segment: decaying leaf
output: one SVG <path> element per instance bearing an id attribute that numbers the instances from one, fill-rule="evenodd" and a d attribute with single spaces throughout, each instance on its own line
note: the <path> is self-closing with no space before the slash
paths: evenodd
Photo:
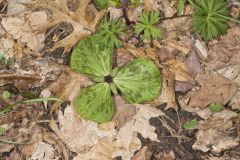
<path id="1" fill-rule="evenodd" d="M 196 76 L 196 80 L 199 84 L 201 88 L 197 91 L 191 91 L 186 95 L 180 99 L 180 104 L 183 108 L 187 106 L 204 108 L 208 106 L 209 104 L 213 102 L 217 102 L 222 104 L 226 104 L 229 100 L 231 100 L 237 91 L 237 85 L 233 83 L 228 79 L 220 75 L 209 75 L 204 74 Z"/>
<path id="2" fill-rule="evenodd" d="M 171 72 L 169 72 L 169 70 L 165 68 L 163 68 L 162 71 L 162 87 L 160 96 L 157 98 L 152 102 L 150 103 L 154 106 L 157 106 L 161 104 L 166 103 L 167 105 L 165 109 L 173 108 L 177 109 L 177 104 L 175 98 L 175 92 L 174 88 L 175 80 L 175 75 Z"/>
<path id="3" fill-rule="evenodd" d="M 1 23 L 3 27 L 8 33 L 12 35 L 13 39 L 17 39 L 22 43 L 24 43 L 27 47 L 33 51 L 37 52 L 41 51 L 43 47 L 44 35 L 43 33 L 34 33 L 34 28 L 39 27 L 37 26 L 43 25 L 47 23 L 46 12 L 42 11 L 39 11 L 35 12 L 26 12 L 16 15 L 18 16 L 14 16 L 4 17 L 1 22 Z M 16 55 L 16 56 L 20 57 L 24 55 Z M 36 17 L 40 17 L 38 18 L 37 19 L 38 21 L 36 22 Z"/>
<path id="4" fill-rule="evenodd" d="M 141 150 L 136 153 L 132 158 L 132 160 L 147 160 L 151 158 L 150 156 L 152 156 L 148 154 L 148 148 L 149 147 L 145 146 L 141 148 Z"/>
<path id="5" fill-rule="evenodd" d="M 117 129 L 119 129 L 123 126 L 128 122 L 132 120 L 132 118 L 136 113 L 136 107 L 132 104 L 127 103 L 127 101 L 122 97 L 117 95 L 115 96 L 114 97 L 114 101 L 116 105 L 116 112 L 114 117 L 113 120 L 114 122 L 115 120 Z"/>
<path id="6" fill-rule="evenodd" d="M 69 69 L 67 69 L 62 72 L 62 73 L 56 80 L 56 81 L 50 84 L 46 89 L 50 90 L 54 95 L 60 99 L 65 100 L 73 101 L 75 97 L 79 94 L 80 89 L 86 87 L 92 83 L 89 78 L 80 74 L 74 72 Z M 56 102 L 51 107 L 51 112 L 52 112 L 58 109 L 60 104 Z"/>
<path id="7" fill-rule="evenodd" d="M 188 83 L 193 84 L 195 83 L 193 78 L 190 74 L 185 64 L 182 62 L 178 60 L 174 59 L 170 60 L 169 60 L 164 63 L 164 66 L 171 72 L 175 75 L 175 80 L 183 82 L 187 82 Z"/>
<path id="8" fill-rule="evenodd" d="M 231 136 L 228 134 L 228 130 L 232 127 L 233 124 L 231 118 L 236 117 L 237 113 L 228 110 L 224 110 L 224 111 L 219 112 L 212 115 L 208 120 L 204 121 L 200 121 L 198 127 L 199 131 L 196 134 L 197 140 L 193 145 L 193 149 L 200 150 L 204 152 L 211 151 L 215 153 L 219 153 L 224 150 L 229 149 L 239 144 L 239 140 L 240 140 L 238 137 Z"/>
<path id="9" fill-rule="evenodd" d="M 155 132 L 155 127 L 151 126 L 148 120 L 153 117 L 164 116 L 164 113 L 157 109 L 153 108 L 148 105 L 136 105 L 137 113 L 133 118 L 118 130 L 115 129 L 116 123 L 113 121 L 99 125 L 93 122 L 87 121 L 77 118 L 73 110 L 70 106 L 66 107 L 64 113 L 60 112 L 58 117 L 59 123 L 59 129 L 53 120 L 50 126 L 59 137 L 68 147 L 72 151 L 78 153 L 78 156 L 73 159 L 77 160 L 84 159 L 108 160 L 117 156 L 121 156 L 125 160 L 129 160 L 133 155 L 135 151 L 140 149 L 141 145 L 140 141 L 137 137 L 137 133 L 139 133 L 145 138 L 149 138 L 154 141 L 158 141 L 157 136 Z M 141 128 L 145 128 L 144 130 Z"/>
<path id="10" fill-rule="evenodd" d="M 56 0 L 52 1 L 45 0 L 41 1 L 35 1 L 30 3 L 24 4 L 26 6 L 32 9 L 32 10 L 41 8 L 42 9 L 46 9 L 50 11 L 51 11 L 50 22 L 49 22 L 44 25 L 42 25 L 35 29 L 35 31 L 40 32 L 38 33 L 44 32 L 49 28 L 58 24 L 61 22 L 66 22 L 71 24 L 74 29 L 72 33 L 68 36 L 62 40 L 59 41 L 54 44 L 54 46 L 49 49 L 49 51 L 53 51 L 58 48 L 60 47 L 64 47 L 64 52 L 69 51 L 72 47 L 73 43 L 74 44 L 85 37 L 91 34 L 91 32 L 94 32 L 96 26 L 104 14 L 104 10 L 94 13 L 95 17 L 89 22 L 86 16 L 88 4 L 90 3 L 90 0 L 84 0 L 78 1 L 77 6 L 77 8 L 75 12 L 70 11 L 68 7 L 68 0 Z"/>
<path id="11" fill-rule="evenodd" d="M 155 127 L 151 126 L 149 122 L 149 119 L 153 117 L 164 116 L 165 114 L 161 111 L 155 108 L 153 108 L 146 104 L 147 105 L 137 105 L 137 114 L 134 116 L 133 117 L 131 121 L 127 123 L 119 130 L 118 134 L 124 146 L 128 146 L 131 144 L 131 140 L 134 136 L 136 133 L 140 133 L 144 138 L 150 138 L 151 140 L 158 141 L 156 133 L 153 131 L 155 131 Z M 145 129 L 143 130 L 142 128 L 144 127 Z"/>
<path id="12" fill-rule="evenodd" d="M 56 160 L 60 158 L 56 156 L 55 155 L 55 149 L 53 148 L 54 147 L 46 143 L 42 142 L 40 142 L 37 148 L 29 160 Z"/>

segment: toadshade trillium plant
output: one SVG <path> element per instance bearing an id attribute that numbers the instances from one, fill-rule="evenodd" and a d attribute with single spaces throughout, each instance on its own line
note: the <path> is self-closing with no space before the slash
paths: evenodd
<path id="1" fill-rule="evenodd" d="M 114 114 L 115 108 L 112 97 L 113 94 L 117 94 L 118 90 L 126 100 L 131 103 L 141 103 L 146 101 L 150 101 L 157 97 L 160 93 L 161 81 L 160 71 L 156 65 L 151 60 L 144 58 L 138 58 L 132 61 L 124 66 L 120 68 L 112 68 L 112 49 L 107 48 L 103 49 L 98 46 L 96 40 L 93 38 L 89 37 L 80 41 L 76 48 L 75 48 L 71 57 L 71 68 L 75 71 L 82 74 L 86 75 L 92 79 L 96 83 L 83 89 L 80 93 L 76 98 L 74 102 L 74 107 L 76 111 L 82 118 L 100 123 L 110 121 Z"/>

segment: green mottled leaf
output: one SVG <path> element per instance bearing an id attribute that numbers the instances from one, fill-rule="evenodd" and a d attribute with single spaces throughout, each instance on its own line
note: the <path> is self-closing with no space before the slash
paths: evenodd
<path id="1" fill-rule="evenodd" d="M 107 83 L 99 83 L 88 87 L 81 91 L 79 96 L 75 99 L 74 104 L 76 111 L 81 117 L 85 119 L 90 120 L 101 123 L 109 121 L 112 118 L 114 111 L 110 88 Z"/>
<path id="2" fill-rule="evenodd" d="M 190 121 L 188 121 L 183 124 L 183 128 L 186 129 L 195 129 L 197 127 L 198 123 L 197 119 L 193 119 Z"/>
<path id="3" fill-rule="evenodd" d="M 160 77 L 160 72 L 156 65 L 150 60 L 145 58 L 138 58 L 129 63 L 120 69 L 113 81 L 124 97 L 130 102 L 135 103 L 139 103 L 152 100 L 157 97 L 160 93 L 161 80 Z"/>
<path id="4" fill-rule="evenodd" d="M 95 77 L 95 76 L 99 77 L 103 76 L 107 76 L 110 72 L 112 68 L 112 53 L 111 49 L 99 49 L 99 48 L 94 39 L 90 37 L 87 38 L 83 40 L 82 39 L 74 50 L 71 57 L 71 63 L 70 61 L 71 68 L 77 72 L 84 74 L 86 74 L 91 77 Z"/>
<path id="5" fill-rule="evenodd" d="M 223 106 L 221 103 L 212 103 L 209 105 L 209 109 L 213 112 L 220 112 L 222 110 Z"/>

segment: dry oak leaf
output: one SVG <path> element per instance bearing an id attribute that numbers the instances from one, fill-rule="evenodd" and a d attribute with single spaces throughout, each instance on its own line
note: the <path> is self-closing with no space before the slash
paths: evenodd
<path id="1" fill-rule="evenodd" d="M 145 146 L 140 149 L 142 150 L 140 150 L 133 156 L 131 160 L 148 160 L 152 157 L 151 156 L 148 152 L 148 146 Z"/>
<path id="2" fill-rule="evenodd" d="M 214 69 L 220 69 L 220 66 L 213 67 L 214 63 L 216 63 L 223 62 L 222 67 L 226 67 L 227 63 L 229 63 L 233 64 L 229 61 L 238 61 L 239 63 L 239 59 L 233 58 L 236 54 L 239 54 L 240 46 L 240 42 L 239 44 L 240 38 L 240 27 L 238 26 L 236 26 L 229 29 L 227 35 L 222 36 L 219 41 L 218 41 L 214 43 L 213 42 L 208 44 L 209 51 L 208 53 L 209 55 L 207 61 L 209 62 L 206 64 L 209 69 L 209 70 Z M 210 65 L 212 66 L 209 66 Z"/>
<path id="3" fill-rule="evenodd" d="M 164 67 L 174 74 L 175 76 L 175 80 L 188 83 L 192 84 L 196 84 L 195 83 L 194 79 L 188 70 L 187 66 L 182 62 L 178 60 L 174 59 L 170 59 L 172 60 L 169 60 L 164 63 L 163 62 Z"/>
<path id="4" fill-rule="evenodd" d="M 52 13 L 51 14 L 49 18 L 51 20 L 47 24 L 39 26 L 39 27 L 34 30 L 37 32 L 42 33 L 46 31 L 47 29 L 57 25 L 58 24 L 62 22 L 65 22 L 71 24 L 74 29 L 72 33 L 63 39 L 55 43 L 48 51 L 53 51 L 58 48 L 60 47 L 64 47 L 64 52 L 65 52 L 69 51 L 72 47 L 72 45 L 77 43 L 80 40 L 94 32 L 97 25 L 101 19 L 105 12 L 105 10 L 103 10 L 92 14 L 96 16 L 89 22 L 86 15 L 88 10 L 87 9 L 89 5 L 90 1 L 91 0 L 85 0 L 77 1 L 77 7 L 76 11 L 72 12 L 68 7 L 68 0 L 55 0 L 51 1 L 47 0 L 43 0 L 41 1 L 36 1 L 31 3 L 25 4 L 26 6 L 32 10 L 37 9 L 44 9 L 48 10 Z"/>
<path id="5" fill-rule="evenodd" d="M 183 97 L 179 100 L 181 105 L 181 107 L 185 108 L 187 106 L 194 108 L 198 107 L 202 109 L 206 107 L 211 103 L 213 102 L 217 102 L 222 104 L 226 104 L 229 100 L 231 100 L 237 91 L 237 85 L 233 83 L 232 82 L 232 81 L 218 74 L 216 75 L 211 75 L 201 74 L 196 76 L 195 80 L 199 83 L 200 89 L 197 91 L 193 91 L 193 90 L 189 92 Z"/>
<path id="6" fill-rule="evenodd" d="M 128 146 L 124 145 L 122 141 L 117 134 L 117 130 L 115 128 L 115 122 L 113 121 L 99 125 L 94 122 L 86 121 L 77 117 L 72 108 L 72 106 L 66 106 L 64 113 L 60 111 L 58 118 L 59 122 L 59 129 L 56 123 L 53 120 L 50 125 L 51 127 L 61 140 L 64 144 L 65 143 L 70 150 L 76 152 L 78 155 L 73 160 L 92 160 L 90 159 L 99 160 L 108 160 L 113 158 L 116 156 L 122 156 L 123 159 L 130 160 L 133 155 L 135 151 L 139 150 L 141 146 L 141 143 L 136 134 L 132 136 L 128 137 L 124 137 L 124 139 L 128 139 Z"/>
<path id="7" fill-rule="evenodd" d="M 161 116 L 165 116 L 165 115 L 162 111 L 152 107 L 148 104 L 140 105 L 141 104 L 136 104 L 136 110 L 137 114 L 133 116 L 132 120 L 129 122 L 128 122 L 119 130 L 118 135 L 119 137 L 122 141 L 123 146 L 128 146 L 131 144 L 131 140 L 134 136 L 135 134 L 140 133 L 144 138 L 148 138 L 154 141 L 159 141 L 155 132 L 155 127 L 150 125 L 149 120 L 150 118 L 155 117 Z"/>
<path id="8" fill-rule="evenodd" d="M 53 146 L 49 144 L 42 142 L 41 141 L 38 145 L 37 149 L 35 151 L 29 160 L 58 160 L 60 157 L 55 156 L 55 148 L 53 148 Z"/>
<path id="9" fill-rule="evenodd" d="M 9 16 L 2 18 L 2 19 L 1 23 L 3 27 L 8 33 L 12 35 L 14 39 L 18 39 L 21 41 L 19 42 L 25 43 L 27 47 L 36 52 L 37 52 L 41 51 L 43 47 L 44 35 L 43 33 L 34 33 L 34 29 L 36 26 L 43 25 L 47 23 L 46 14 L 46 12 L 40 11 L 36 12 L 25 12 L 21 13 L 16 16 Z M 38 23 L 36 23 L 36 19 L 38 19 Z M 34 27 L 30 25 L 32 24 L 35 26 Z"/>
<path id="10" fill-rule="evenodd" d="M 204 152 L 210 151 L 210 150 L 215 153 L 219 153 L 224 150 L 229 149 L 239 144 L 239 140 L 240 140 L 238 137 L 233 137 L 229 136 L 228 131 L 232 126 L 233 125 L 232 118 L 236 117 L 237 113 L 234 112 L 229 110 L 223 110 L 223 111 L 216 113 L 213 114 L 208 120 L 199 122 L 198 129 L 199 129 L 196 135 L 197 140 L 196 141 L 193 145 L 193 149 L 200 150 Z"/>

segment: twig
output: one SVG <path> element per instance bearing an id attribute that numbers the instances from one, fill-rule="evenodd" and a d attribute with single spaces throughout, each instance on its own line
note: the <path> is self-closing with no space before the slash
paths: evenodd
<path id="1" fill-rule="evenodd" d="M 191 14 L 187 14 L 189 15 L 183 15 L 177 16 L 167 17 L 161 18 L 159 19 L 163 21 L 166 20 L 173 19 L 185 17 L 191 17 L 193 15 Z"/>
<path id="2" fill-rule="evenodd" d="M 27 75 L 13 74 L 2 74 L 1 76 L 0 74 L 0 79 L 17 79 L 32 80 L 41 80 L 43 79 L 38 76 L 34 75 Z"/>

